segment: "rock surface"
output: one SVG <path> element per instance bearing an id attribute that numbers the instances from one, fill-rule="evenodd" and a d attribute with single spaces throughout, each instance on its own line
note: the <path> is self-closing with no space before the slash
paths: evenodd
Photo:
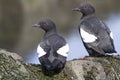
<path id="1" fill-rule="evenodd" d="M 24 62 L 23 62 L 21 57 L 15 53 L 9 52 L 5 50 L 1 49 L 0 50 L 0 80 L 119 80 L 120 78 L 120 60 L 115 58 L 109 57 L 103 57 L 99 58 L 93 57 L 89 57 L 85 59 L 76 60 L 72 60 L 67 62 L 64 69 L 58 74 L 53 76 L 54 77 L 49 77 L 44 75 L 39 64 L 28 64 Z"/>

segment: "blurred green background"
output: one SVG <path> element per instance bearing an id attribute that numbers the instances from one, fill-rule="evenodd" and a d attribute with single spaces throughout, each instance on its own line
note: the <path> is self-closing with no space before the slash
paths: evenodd
<path id="1" fill-rule="evenodd" d="M 72 32 L 78 32 L 76 31 L 78 30 L 74 31 L 76 27 L 79 22 L 81 14 L 76 12 L 74 12 L 73 13 L 72 8 L 76 7 L 80 5 L 80 3 L 84 2 L 84 0 L 0 0 L 0 48 L 3 48 L 8 50 L 11 51 L 19 53 L 21 56 L 25 57 L 30 54 L 33 54 L 36 50 L 37 45 L 45 32 L 40 29 L 32 27 L 32 24 L 36 23 L 43 18 L 48 18 L 52 19 L 55 23 L 57 27 L 59 33 L 65 37 L 68 41 L 69 42 L 73 42 L 69 40 L 71 37 L 70 33 L 71 34 Z M 101 19 L 106 21 L 107 20 L 111 17 L 111 14 L 119 14 L 120 12 L 120 0 L 86 0 L 87 2 L 93 4 L 96 10 L 96 15 Z M 77 47 L 71 45 L 70 47 Z M 72 34 L 75 35 L 74 33 Z M 76 52 L 79 53 L 81 52 Z M 79 45 L 81 45 L 80 43 Z M 78 47 L 80 46 L 76 46 Z M 117 27 L 116 28 L 117 30 Z M 78 36 L 79 38 L 79 35 Z M 81 46 L 80 47 L 81 49 Z"/>

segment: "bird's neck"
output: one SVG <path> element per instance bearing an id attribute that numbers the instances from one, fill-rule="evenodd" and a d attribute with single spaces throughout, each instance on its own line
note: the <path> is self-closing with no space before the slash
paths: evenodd
<path id="1" fill-rule="evenodd" d="M 93 14 L 84 15 L 84 13 L 81 18 L 81 19 L 85 18 L 83 19 L 87 18 L 86 19 L 90 17 L 95 16 L 94 12 Z"/>
<path id="2" fill-rule="evenodd" d="M 56 31 L 56 29 L 52 29 L 50 30 L 45 32 L 45 37 L 58 33 Z"/>

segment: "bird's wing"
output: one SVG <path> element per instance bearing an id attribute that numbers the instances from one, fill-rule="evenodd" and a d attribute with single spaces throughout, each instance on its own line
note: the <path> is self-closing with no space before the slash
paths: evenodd
<path id="1" fill-rule="evenodd" d="M 38 57 L 41 57 L 45 55 L 50 51 L 50 47 L 47 42 L 43 41 L 41 41 L 37 48 Z"/>
<path id="2" fill-rule="evenodd" d="M 113 41 L 113 35 L 111 31 L 107 25 L 102 21 L 100 22 L 104 25 L 101 27 L 105 27 L 104 28 L 107 32 L 110 38 L 111 44 L 113 47 L 115 53 L 116 53 Z"/>
<path id="3" fill-rule="evenodd" d="M 113 39 L 113 35 L 111 31 L 107 25 L 102 21 L 100 21 L 102 25 L 102 26 L 107 32 L 111 39 Z"/>
<path id="4" fill-rule="evenodd" d="M 79 27 L 79 32 L 83 41 L 83 42 L 87 43 L 91 43 L 96 41 L 97 40 L 97 36 L 96 36 L 91 28 L 92 28 L 90 24 L 89 26 L 89 23 L 85 22 L 83 23 L 81 23 Z"/>
<path id="5" fill-rule="evenodd" d="M 102 55 L 106 53 L 103 50 L 98 47 L 98 43 L 97 40 L 98 40 L 98 37 L 96 35 L 93 35 L 92 29 L 91 29 L 91 25 L 89 23 L 86 22 L 86 23 L 85 22 L 79 25 L 79 33 L 80 33 L 83 42 L 83 41 L 84 45 L 86 47 L 86 50 L 88 48 L 91 49 L 92 51 L 94 51 Z M 86 29 L 86 26 L 88 29 Z M 86 29 L 86 30 L 85 29 Z"/>
<path id="6" fill-rule="evenodd" d="M 62 56 L 67 57 L 68 56 L 69 48 L 68 44 L 67 43 L 64 38 L 63 39 L 60 35 L 59 38 L 58 36 L 54 42 L 54 49 L 56 50 L 57 54 L 61 55 Z"/>
<path id="7" fill-rule="evenodd" d="M 64 45 L 57 50 L 57 52 L 58 54 L 63 56 L 66 57 L 68 56 L 69 48 L 68 44 L 66 44 Z"/>

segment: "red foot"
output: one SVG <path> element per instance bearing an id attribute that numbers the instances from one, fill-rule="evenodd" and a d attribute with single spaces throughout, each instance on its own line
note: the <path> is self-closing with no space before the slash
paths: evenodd
<path id="1" fill-rule="evenodd" d="M 89 58 L 89 56 L 85 56 L 82 58 L 76 58 L 72 60 L 80 60 Z"/>
<path id="2" fill-rule="evenodd" d="M 89 56 L 85 56 L 81 59 L 85 59 L 90 57 Z"/>

